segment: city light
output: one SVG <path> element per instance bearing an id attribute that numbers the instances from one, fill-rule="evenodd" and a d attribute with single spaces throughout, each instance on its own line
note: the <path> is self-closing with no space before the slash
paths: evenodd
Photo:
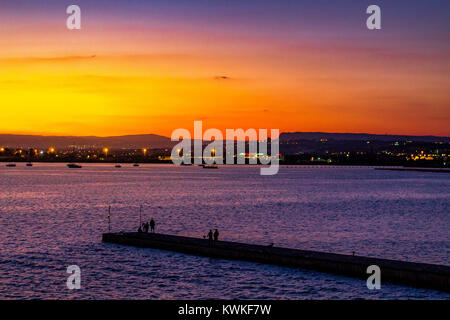
<path id="1" fill-rule="evenodd" d="M 55 152 L 55 148 L 51 147 L 52 148 L 49 148 L 48 152 L 50 153 L 54 153 Z"/>

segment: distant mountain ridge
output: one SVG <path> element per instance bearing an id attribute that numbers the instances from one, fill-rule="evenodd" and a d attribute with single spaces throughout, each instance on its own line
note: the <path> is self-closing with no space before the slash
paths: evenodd
<path id="1" fill-rule="evenodd" d="M 153 134 L 129 135 L 104 137 L 90 136 L 53 136 L 31 135 L 0 134 L 0 146 L 14 148 L 47 148 L 51 147 L 60 148 L 68 148 L 74 145 L 99 148 L 106 147 L 114 149 L 162 148 L 170 148 L 178 142 L 172 142 L 169 137 Z M 450 137 L 426 136 L 400 135 L 385 135 L 361 133 L 337 133 L 315 132 L 286 132 L 280 134 L 280 141 L 297 140 L 318 140 L 323 139 L 339 141 L 401 141 L 442 142 L 450 142 Z"/>
<path id="2" fill-rule="evenodd" d="M 163 136 L 152 134 L 130 135 L 105 137 L 89 136 L 52 136 L 28 135 L 0 134 L 0 146 L 15 148 L 47 148 L 51 147 L 60 148 L 68 148 L 74 145 L 78 146 L 95 147 L 101 148 L 104 147 L 115 149 L 130 148 L 128 149 L 141 148 L 166 148 L 175 144 L 168 138 Z"/>
<path id="3" fill-rule="evenodd" d="M 387 142 L 392 141 L 409 141 L 432 142 L 450 142 L 450 137 L 430 136 L 401 135 L 376 134 L 360 133 L 337 133 L 315 132 L 286 132 L 280 134 L 280 141 L 295 140 L 317 140 L 324 139 L 340 141 L 383 141 Z"/>

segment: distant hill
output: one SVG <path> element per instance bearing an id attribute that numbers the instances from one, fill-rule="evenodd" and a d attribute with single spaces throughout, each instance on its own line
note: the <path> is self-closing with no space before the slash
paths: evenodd
<path id="1" fill-rule="evenodd" d="M 153 134 L 131 135 L 103 137 L 89 136 L 51 136 L 0 134 L 0 147 L 23 148 L 40 148 L 45 149 L 51 147 L 60 148 L 69 148 L 74 145 L 95 148 L 107 147 L 112 149 L 116 149 L 161 148 L 170 148 L 178 142 L 173 142 L 167 137 Z M 282 133 L 280 136 L 280 141 L 297 140 L 315 140 L 326 139 L 332 141 L 377 141 L 381 142 L 400 141 L 431 142 L 439 141 L 446 142 L 450 142 L 450 137 L 420 136 L 394 135 L 381 135 L 361 133 L 336 133 L 314 132 L 295 132 L 291 133 Z"/>
<path id="2" fill-rule="evenodd" d="M 438 141 L 443 142 L 450 142 L 450 137 L 426 136 L 395 135 L 381 135 L 377 134 L 357 133 L 336 133 L 314 132 L 294 132 L 290 133 L 280 133 L 280 141 L 295 140 L 318 140 L 323 139 L 339 141 L 383 141 L 387 142 L 394 141 L 405 141 L 428 142 L 434 142 Z"/>
<path id="3" fill-rule="evenodd" d="M 106 147 L 113 149 L 130 148 L 130 149 L 139 148 L 167 148 L 172 146 L 177 142 L 171 142 L 169 138 L 163 136 L 152 134 L 132 135 L 104 137 L 88 136 L 54 136 L 24 135 L 0 134 L 0 146 L 15 148 L 47 148 L 51 147 L 60 148 L 68 148 L 73 145 L 99 148 Z"/>

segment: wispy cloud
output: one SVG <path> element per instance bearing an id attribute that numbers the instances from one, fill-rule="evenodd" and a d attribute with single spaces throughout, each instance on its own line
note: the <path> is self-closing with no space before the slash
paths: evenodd
<path id="1" fill-rule="evenodd" d="M 228 76 L 222 75 L 221 76 L 217 76 L 213 78 L 216 80 L 220 80 L 218 81 L 223 80 L 228 80 L 232 79 Z"/>
<path id="2" fill-rule="evenodd" d="M 97 57 L 96 55 L 90 55 L 88 56 L 68 56 L 46 57 L 28 57 L 6 58 L 0 58 L 0 62 L 69 62 L 81 60 L 86 60 L 93 59 Z"/>

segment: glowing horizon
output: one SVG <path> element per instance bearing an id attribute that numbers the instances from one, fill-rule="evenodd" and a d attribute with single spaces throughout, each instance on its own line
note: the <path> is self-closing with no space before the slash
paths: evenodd
<path id="1" fill-rule="evenodd" d="M 176 128 L 192 128 L 194 120 L 202 120 L 205 126 L 224 130 L 228 128 L 279 128 L 281 133 L 298 131 L 450 136 L 450 99 L 448 21 L 445 8 L 450 9 L 448 2 L 433 0 L 426 7 L 418 1 L 407 2 L 409 7 L 381 2 L 383 13 L 383 30 L 371 32 L 365 28 L 365 3 L 356 4 L 345 1 L 339 4 L 326 4 L 309 1 L 298 3 L 287 1 L 277 4 L 263 0 L 256 6 L 247 1 L 213 3 L 187 0 L 174 3 L 136 1 L 132 3 L 82 0 L 76 2 L 82 9 L 82 30 L 72 31 L 65 28 L 65 9 L 69 3 L 56 1 L 30 5 L 20 0 L 0 4 L 0 91 L 2 102 L 0 133 L 90 136 L 108 136 L 152 133 L 167 136 Z"/>

